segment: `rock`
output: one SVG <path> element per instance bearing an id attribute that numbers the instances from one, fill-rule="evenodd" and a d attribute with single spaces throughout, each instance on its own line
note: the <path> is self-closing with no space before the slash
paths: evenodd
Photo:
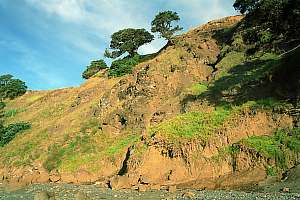
<path id="1" fill-rule="evenodd" d="M 20 183 L 20 178 L 18 177 L 12 177 L 12 178 L 8 180 L 8 188 L 11 190 L 16 190 L 26 186 L 27 185 L 23 182 L 21 181 Z"/>
<path id="2" fill-rule="evenodd" d="M 115 190 L 118 189 L 124 189 L 131 188 L 131 185 L 129 180 L 127 176 L 116 176 L 112 178 L 109 183 L 111 189 Z"/>
<path id="3" fill-rule="evenodd" d="M 50 174 L 49 178 L 51 182 L 57 182 L 61 180 L 61 177 L 59 173 L 57 172 L 59 171 L 52 171 Z"/>
<path id="4" fill-rule="evenodd" d="M 109 185 L 107 181 L 96 181 L 94 185 L 100 188 L 108 188 Z"/>
<path id="5" fill-rule="evenodd" d="M 283 192 L 289 193 L 287 192 L 289 192 L 289 188 L 285 187 L 280 190 Z"/>
<path id="6" fill-rule="evenodd" d="M 97 178 L 93 177 L 89 172 L 84 170 L 80 170 L 76 175 L 76 176 L 78 183 L 87 184 L 88 184 L 97 180 Z"/>
<path id="7" fill-rule="evenodd" d="M 46 192 L 44 191 L 43 191 L 36 193 L 34 196 L 34 200 L 49 200 L 50 199 L 50 195 Z"/>
<path id="8" fill-rule="evenodd" d="M 70 174 L 61 174 L 61 181 L 65 183 L 77 183 L 78 182 L 76 177 L 74 175 Z"/>
<path id="9" fill-rule="evenodd" d="M 182 194 L 182 197 L 185 198 L 190 198 L 191 199 L 195 197 L 195 194 L 192 192 L 186 192 Z"/>
<path id="10" fill-rule="evenodd" d="M 150 188 L 152 190 L 160 190 L 161 188 L 161 186 L 157 184 L 155 185 L 151 185 Z"/>
<path id="11" fill-rule="evenodd" d="M 26 185 L 31 184 L 33 182 L 34 178 L 35 178 L 33 174 L 27 174 L 23 175 L 20 179 L 19 182 L 21 182 Z"/>
<path id="12" fill-rule="evenodd" d="M 151 182 L 151 181 L 148 177 L 142 176 L 140 178 L 140 183 L 145 184 L 150 184 Z"/>
<path id="13" fill-rule="evenodd" d="M 38 183 L 48 183 L 50 181 L 49 178 L 49 174 L 45 172 L 43 172 L 38 175 L 37 176 L 35 179 L 35 182 Z"/>
<path id="14" fill-rule="evenodd" d="M 140 184 L 138 188 L 138 191 L 141 192 L 146 192 L 147 190 L 147 186 L 142 184 Z"/>
<path id="15" fill-rule="evenodd" d="M 89 200 L 90 199 L 87 195 L 82 192 L 78 192 L 75 196 L 75 200 Z"/>
<path id="16" fill-rule="evenodd" d="M 168 192 L 173 193 L 177 192 L 176 191 L 176 185 L 175 185 L 168 186 L 168 190 L 167 188 Z"/>

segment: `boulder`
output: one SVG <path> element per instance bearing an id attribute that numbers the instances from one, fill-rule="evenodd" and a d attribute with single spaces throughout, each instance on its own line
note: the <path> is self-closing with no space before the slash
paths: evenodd
<path id="1" fill-rule="evenodd" d="M 78 183 L 77 179 L 74 175 L 70 174 L 61 174 L 61 181 L 65 183 Z"/>
<path id="2" fill-rule="evenodd" d="M 168 190 L 167 188 L 168 192 L 173 193 L 177 192 L 176 191 L 176 185 L 172 185 L 168 186 Z"/>
<path id="3" fill-rule="evenodd" d="M 50 174 L 49 178 L 51 182 L 57 182 L 61 180 L 61 177 L 57 170 L 53 171 L 51 171 Z"/>
<path id="4" fill-rule="evenodd" d="M 37 193 L 34 195 L 34 200 L 49 200 L 50 199 L 50 195 L 45 191 L 41 191 Z"/>
<path id="5" fill-rule="evenodd" d="M 50 181 L 49 178 L 49 174 L 46 172 L 40 172 L 39 176 L 38 174 L 36 178 L 35 177 L 35 182 L 38 183 L 48 183 Z"/>
<path id="6" fill-rule="evenodd" d="M 75 200 L 90 200 L 90 199 L 86 194 L 82 192 L 78 192 L 75 196 Z"/>
<path id="7" fill-rule="evenodd" d="M 111 189 L 116 190 L 120 189 L 124 189 L 131 188 L 131 186 L 128 176 L 115 176 L 110 180 L 109 184 Z"/>
<path id="8" fill-rule="evenodd" d="M 141 176 L 140 179 L 140 183 L 145 184 L 150 184 L 151 182 L 150 178 L 149 178 L 145 176 Z"/>
<path id="9" fill-rule="evenodd" d="M 158 184 L 154 185 L 151 185 L 150 188 L 152 190 L 160 190 L 161 188 L 162 187 Z"/>
<path id="10" fill-rule="evenodd" d="M 184 198 L 186 198 L 193 199 L 195 197 L 195 193 L 189 191 L 182 194 L 183 199 Z"/>
<path id="11" fill-rule="evenodd" d="M 138 191 L 141 192 L 146 192 L 148 188 L 146 185 L 142 184 L 141 183 L 138 187 Z"/>

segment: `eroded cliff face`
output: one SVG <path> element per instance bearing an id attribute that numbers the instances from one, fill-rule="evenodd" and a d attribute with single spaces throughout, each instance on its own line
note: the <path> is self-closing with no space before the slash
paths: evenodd
<path id="1" fill-rule="evenodd" d="M 154 59 L 144 62 L 135 67 L 133 74 L 120 78 L 108 79 L 104 76 L 91 79 L 80 87 L 51 91 L 30 92 L 9 104 L 7 109 L 18 109 L 17 115 L 7 121 L 28 121 L 32 123 L 32 129 L 20 135 L 12 142 L 0 150 L 0 182 L 14 184 L 27 184 L 40 182 L 93 183 L 109 186 L 115 189 L 145 187 L 158 189 L 162 186 L 175 185 L 182 187 L 209 188 L 235 187 L 260 181 L 266 178 L 266 166 L 271 165 L 275 160 L 263 156 L 243 144 L 238 144 L 240 152 L 228 152 L 228 148 L 245 138 L 254 135 L 259 136 L 272 134 L 279 128 L 293 128 L 293 118 L 284 112 L 275 113 L 271 111 L 264 110 L 252 111 L 247 108 L 238 111 L 222 118 L 206 130 L 208 133 L 205 139 L 197 137 L 179 137 L 172 140 L 165 136 L 164 129 L 153 132 L 153 128 L 179 115 L 195 111 L 207 114 L 214 113 L 216 105 L 196 94 L 193 88 L 200 83 L 204 85 L 213 82 L 217 70 L 215 66 L 220 60 L 220 41 L 214 38 L 217 31 L 232 27 L 241 20 L 242 16 L 236 16 L 214 21 L 176 37 L 173 44 L 169 44 L 161 50 Z M 290 167 L 300 158 L 296 156 L 290 159 Z M 186 101 L 189 97 L 193 101 Z"/>

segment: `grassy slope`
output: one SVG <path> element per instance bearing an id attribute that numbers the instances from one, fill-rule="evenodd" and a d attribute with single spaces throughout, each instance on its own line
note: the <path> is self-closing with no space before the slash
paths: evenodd
<path id="1" fill-rule="evenodd" d="M 33 162 L 40 163 L 47 169 L 50 170 L 57 168 L 62 171 L 70 172 L 75 171 L 81 168 L 93 171 L 99 170 L 102 167 L 99 158 L 108 159 L 118 153 L 130 143 L 134 141 L 135 137 L 126 135 L 116 138 L 102 134 L 101 127 L 97 118 L 90 114 L 96 110 L 100 95 L 114 85 L 118 79 L 111 79 L 108 81 L 93 79 L 79 88 L 73 88 L 54 91 L 49 91 L 31 92 L 16 100 L 9 102 L 6 111 L 7 122 L 26 121 L 32 123 L 32 129 L 25 132 L 19 135 L 8 145 L 0 149 L 0 154 L 1 164 L 7 166 L 22 166 L 29 165 Z M 83 103 L 78 103 L 78 99 L 85 102 Z"/>

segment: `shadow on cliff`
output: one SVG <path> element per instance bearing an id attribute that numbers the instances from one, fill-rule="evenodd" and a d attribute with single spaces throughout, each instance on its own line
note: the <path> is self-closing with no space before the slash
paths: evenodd
<path id="1" fill-rule="evenodd" d="M 240 105 L 248 101 L 262 100 L 268 98 L 272 98 L 280 100 L 284 100 L 294 104 L 294 105 L 299 104 L 300 94 L 300 47 L 282 56 L 275 56 L 269 59 L 256 59 L 242 63 L 233 67 L 221 75 L 222 71 L 216 71 L 213 78 L 212 83 L 208 86 L 208 90 L 199 95 L 187 95 L 181 102 L 182 112 L 185 112 L 188 104 L 200 100 L 206 99 L 210 104 L 215 106 L 230 105 Z"/>

